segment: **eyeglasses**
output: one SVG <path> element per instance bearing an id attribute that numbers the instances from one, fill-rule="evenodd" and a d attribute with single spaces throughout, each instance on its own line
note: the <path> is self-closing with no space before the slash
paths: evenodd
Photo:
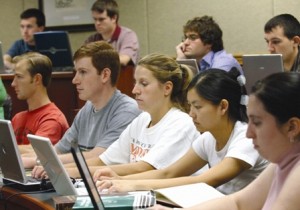
<path id="1" fill-rule="evenodd" d="M 182 41 L 185 41 L 187 39 L 190 41 L 194 41 L 200 38 L 199 35 L 195 34 L 191 34 L 189 35 L 185 35 L 182 37 Z"/>

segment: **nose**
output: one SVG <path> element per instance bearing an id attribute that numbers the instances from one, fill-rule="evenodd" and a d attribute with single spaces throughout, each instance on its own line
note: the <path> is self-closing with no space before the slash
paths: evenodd
<path id="1" fill-rule="evenodd" d="M 190 107 L 189 116 L 193 118 L 194 119 L 195 119 L 195 115 L 196 116 L 194 112 L 192 107 Z"/>
<path id="2" fill-rule="evenodd" d="M 73 85 L 74 84 L 78 84 L 78 79 L 77 72 L 76 72 L 72 80 Z"/>
<path id="3" fill-rule="evenodd" d="M 274 53 L 275 51 L 275 49 L 272 43 L 273 42 L 268 42 L 267 45 L 268 50 L 270 53 Z"/>
<path id="4" fill-rule="evenodd" d="M 21 32 L 24 34 L 28 33 L 28 27 L 24 26 L 26 27 L 21 27 Z"/>
<path id="5" fill-rule="evenodd" d="M 140 92 L 137 86 L 137 84 L 135 84 L 132 90 L 132 92 L 135 96 L 136 95 Z"/>
<path id="6" fill-rule="evenodd" d="M 101 22 L 97 20 L 93 23 L 96 25 L 96 26 L 101 24 Z"/>
<path id="7" fill-rule="evenodd" d="M 253 139 L 255 137 L 251 123 L 249 123 L 248 126 L 246 133 L 246 137 L 248 138 L 252 138 Z"/>
<path id="8" fill-rule="evenodd" d="M 12 87 L 15 87 L 16 86 L 15 82 L 16 84 L 15 80 L 15 76 L 11 84 Z"/>
<path id="9" fill-rule="evenodd" d="M 183 43 L 186 45 L 188 45 L 190 42 L 190 40 L 187 36 L 187 38 L 183 39 Z"/>

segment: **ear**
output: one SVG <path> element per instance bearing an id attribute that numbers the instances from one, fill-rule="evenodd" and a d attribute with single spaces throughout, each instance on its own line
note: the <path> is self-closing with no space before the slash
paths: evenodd
<path id="1" fill-rule="evenodd" d="M 110 19 L 114 20 L 115 23 L 117 23 L 117 15 L 115 15 Z"/>
<path id="2" fill-rule="evenodd" d="M 173 88 L 173 83 L 170 81 L 168 81 L 164 83 L 164 95 L 167 96 L 171 95 Z"/>
<path id="3" fill-rule="evenodd" d="M 204 44 L 206 51 L 207 52 L 211 51 L 212 49 L 212 44 Z"/>
<path id="4" fill-rule="evenodd" d="M 223 115 L 228 111 L 229 103 L 226 99 L 222 99 L 219 105 L 220 107 L 221 112 Z"/>
<path id="5" fill-rule="evenodd" d="M 291 140 L 300 140 L 299 138 L 300 136 L 300 119 L 296 117 L 293 117 L 289 119 L 287 123 L 288 129 L 288 138 Z"/>
<path id="6" fill-rule="evenodd" d="M 39 28 L 39 32 L 43 32 L 45 29 L 45 27 L 44 26 L 40 26 Z"/>
<path id="7" fill-rule="evenodd" d="M 295 36 L 292 38 L 294 42 L 298 45 L 300 45 L 300 37 L 299 36 Z"/>
<path id="8" fill-rule="evenodd" d="M 42 85 L 43 81 L 42 83 L 42 75 L 40 73 L 36 73 L 38 74 L 34 75 L 33 79 L 34 83 L 38 85 Z"/>
<path id="9" fill-rule="evenodd" d="M 104 68 L 102 72 L 101 71 L 101 76 L 103 83 L 108 83 L 106 82 L 110 81 L 111 77 L 111 70 L 108 68 Z"/>

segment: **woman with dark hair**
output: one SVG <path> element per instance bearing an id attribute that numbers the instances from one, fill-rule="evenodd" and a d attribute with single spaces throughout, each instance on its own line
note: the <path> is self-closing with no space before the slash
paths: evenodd
<path id="1" fill-rule="evenodd" d="M 105 180 L 96 183 L 100 190 L 107 188 L 113 191 L 128 191 L 154 189 L 203 182 L 218 188 L 222 193 L 229 194 L 241 189 L 254 180 L 267 165 L 267 161 L 261 158 L 257 152 L 253 147 L 251 140 L 246 138 L 247 123 L 248 119 L 246 113 L 247 96 L 245 94 L 245 80 L 236 68 L 228 72 L 218 69 L 212 69 L 199 73 L 191 82 L 188 88 L 187 97 L 190 107 L 190 115 L 193 119 L 195 125 L 202 135 L 193 142 L 192 148 L 180 159 L 169 167 L 159 170 L 153 170 L 148 172 L 120 177 L 107 168 L 99 171 L 94 176 L 95 181 L 104 176 L 112 176 L 117 179 L 134 179 L 132 180 Z M 210 168 L 197 176 L 189 176 L 206 165 Z"/>
<path id="2" fill-rule="evenodd" d="M 211 209 L 227 210 L 298 210 L 300 205 L 300 184 L 299 180 L 300 174 L 300 80 L 300 73 L 290 73 L 285 72 L 271 75 L 262 80 L 257 82 L 253 88 L 250 96 L 248 108 L 249 123 L 247 132 L 247 136 L 253 139 L 253 143 L 256 150 L 265 158 L 271 162 L 267 168 L 261 174 L 261 175 L 245 188 L 239 192 L 195 206 L 189 209 L 213 210 Z M 154 209 L 159 210 L 168 209 L 157 205 Z"/>

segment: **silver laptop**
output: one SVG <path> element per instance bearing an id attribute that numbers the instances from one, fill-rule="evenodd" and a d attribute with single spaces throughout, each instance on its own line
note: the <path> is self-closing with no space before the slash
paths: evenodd
<path id="1" fill-rule="evenodd" d="M 27 135 L 27 136 L 37 156 L 45 170 L 50 180 L 52 185 L 57 193 L 57 194 L 62 195 L 87 195 L 87 191 L 83 188 L 75 188 L 75 187 L 57 154 L 49 138 L 39 136 L 30 134 Z"/>
<path id="2" fill-rule="evenodd" d="M 177 63 L 187 65 L 192 71 L 194 75 L 194 76 L 198 74 L 199 73 L 199 69 L 198 64 L 196 59 L 177 59 L 177 61 L 176 59 Z"/>
<path id="3" fill-rule="evenodd" d="M 35 179 L 30 176 L 26 176 L 26 172 L 22 162 L 15 136 L 11 122 L 12 121 L 6 120 L 0 120 L 0 167 L 2 172 L 3 180 L 4 184 L 12 186 L 24 191 L 30 191 L 39 190 L 41 182 Z"/>
<path id="4" fill-rule="evenodd" d="M 262 79 L 267 76 L 271 74 L 284 71 L 283 64 L 282 55 L 280 54 L 245 54 L 247 55 L 243 55 L 243 69 L 246 80 L 246 88 L 248 93 L 250 93 L 252 86 L 254 85 L 256 81 Z"/>

